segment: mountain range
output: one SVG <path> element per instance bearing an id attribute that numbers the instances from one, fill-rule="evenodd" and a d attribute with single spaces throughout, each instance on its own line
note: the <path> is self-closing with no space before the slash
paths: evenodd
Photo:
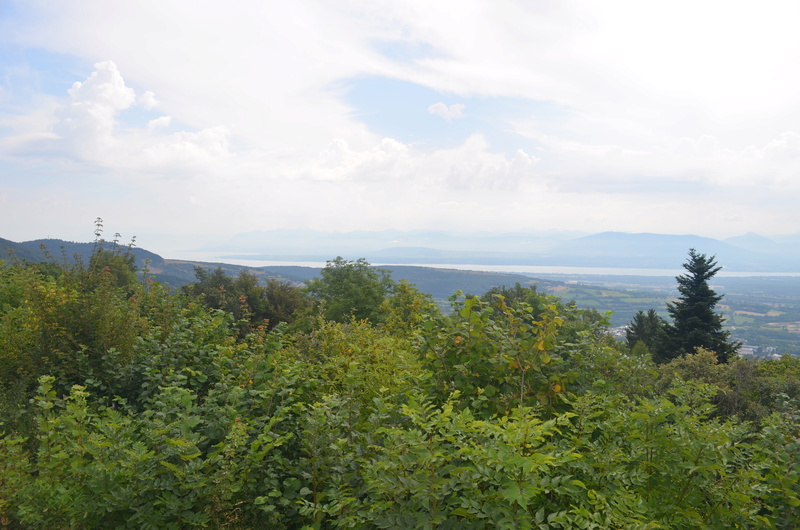
<path id="1" fill-rule="evenodd" d="M 719 264 L 731 271 L 762 272 L 800 272 L 800 234 L 774 237 L 767 237 L 751 233 L 722 240 L 692 235 L 609 232 L 590 235 L 560 232 L 455 235 L 436 231 L 401 232 L 395 231 L 335 233 L 277 230 L 238 234 L 226 240 L 203 246 L 197 250 L 227 258 L 277 261 L 323 261 L 339 255 L 351 259 L 362 257 L 373 263 L 414 264 L 444 264 L 560 266 L 679 269 L 691 247 L 706 255 L 715 255 Z"/>
<path id="2" fill-rule="evenodd" d="M 800 273 L 800 234 L 776 237 L 767 237 L 752 233 L 721 240 L 693 235 L 609 232 L 587 235 L 565 232 L 482 234 L 452 234 L 434 231 L 390 231 L 334 233 L 294 230 L 273 230 L 239 234 L 194 247 L 191 251 L 176 252 L 182 259 L 166 259 L 155 253 L 135 247 L 131 249 L 140 264 L 149 263 L 150 268 L 161 269 L 166 262 L 183 264 L 191 271 L 191 261 L 223 263 L 235 260 L 245 264 L 248 260 L 284 262 L 321 262 L 340 256 L 350 259 L 364 258 L 371 263 L 415 265 L 504 265 L 665 269 L 679 269 L 691 247 L 715 258 L 728 271 L 779 273 Z M 0 250 L 11 249 L 18 258 L 39 261 L 45 258 L 43 246 L 57 259 L 79 254 L 89 255 L 95 243 L 78 243 L 47 239 L 18 243 L 0 238 Z M 184 248 L 176 238 L 170 246 Z M 187 260 L 186 256 L 199 256 Z"/>

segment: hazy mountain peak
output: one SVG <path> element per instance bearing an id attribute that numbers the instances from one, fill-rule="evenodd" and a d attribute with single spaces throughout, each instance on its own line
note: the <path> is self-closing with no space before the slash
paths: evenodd
<path id="1" fill-rule="evenodd" d="M 779 250 L 779 246 L 775 241 L 771 239 L 752 232 L 749 232 L 743 235 L 731 237 L 724 240 L 727 243 L 743 249 L 760 252 L 775 252 Z"/>

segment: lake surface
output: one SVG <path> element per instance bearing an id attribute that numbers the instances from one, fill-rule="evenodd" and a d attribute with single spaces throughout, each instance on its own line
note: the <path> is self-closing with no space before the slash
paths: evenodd
<path id="1" fill-rule="evenodd" d="M 412 266 L 446 269 L 529 274 L 540 274 L 634 276 L 673 277 L 685 273 L 684 268 L 665 269 L 592 267 L 559 266 L 462 264 L 376 263 L 371 264 L 377 266 Z M 177 257 L 168 258 L 203 262 L 224 263 L 251 267 L 284 266 L 296 266 L 322 268 L 326 266 L 326 261 L 284 261 L 253 259 L 243 259 L 239 253 L 235 258 L 215 253 L 199 252 L 180 252 Z M 727 271 L 723 268 L 716 277 L 800 277 L 800 272 L 759 272 Z"/>

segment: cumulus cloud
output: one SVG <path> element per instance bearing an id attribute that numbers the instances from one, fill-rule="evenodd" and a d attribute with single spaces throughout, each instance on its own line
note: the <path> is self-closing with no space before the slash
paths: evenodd
<path id="1" fill-rule="evenodd" d="M 117 110 L 128 108 L 133 104 L 136 98 L 134 90 L 126 86 L 124 81 L 115 63 L 111 61 L 107 61 L 94 64 L 96 70 L 83 82 L 75 81 L 68 91 L 74 106 L 85 105 L 89 107 L 105 107 Z"/>
<path id="2" fill-rule="evenodd" d="M 155 94 L 151 91 L 145 91 L 142 95 L 138 97 L 137 102 L 140 106 L 148 110 L 154 109 L 159 106 L 159 101 L 156 99 Z"/>
<path id="3" fill-rule="evenodd" d="M 800 138 L 796 131 L 800 109 L 794 69 L 800 36 L 794 27 L 799 7 L 787 1 L 760 5 L 757 18 L 750 7 L 718 2 L 703 4 L 680 0 L 663 9 L 633 2 L 473 3 L 465 10 L 450 2 L 407 2 L 400 5 L 363 2 L 245 3 L 233 10 L 207 4 L 185 8 L 159 0 L 119 3 L 20 2 L 27 14 L 17 31 L 0 32 L 0 40 L 59 53 L 82 64 L 102 51 L 126 67 L 121 74 L 114 63 L 98 63 L 94 73 L 72 88 L 67 97 L 38 99 L 35 110 L 10 117 L 7 104 L 0 111 L 0 127 L 10 131 L 0 142 L 0 151 L 30 160 L 59 157 L 115 177 L 193 175 L 193 204 L 234 204 L 226 230 L 236 230 L 233 218 L 266 225 L 279 218 L 301 223 L 326 210 L 321 227 L 354 228 L 398 221 L 414 224 L 484 222 L 503 227 L 501 217 L 514 217 L 521 226 L 538 226 L 547 221 L 585 229 L 636 229 L 697 231 L 715 224 L 725 231 L 758 230 L 745 219 L 725 227 L 730 212 L 750 211 L 749 220 L 789 219 L 798 230 L 795 205 L 779 210 L 777 204 L 796 202 L 800 184 Z M 415 107 L 449 122 L 446 149 L 426 147 L 372 126 L 335 88 L 351 78 L 387 77 L 406 83 Z M 531 140 L 512 147 L 491 143 L 499 134 L 469 126 L 506 127 L 508 117 L 478 115 L 491 98 L 523 99 L 534 116 L 513 116 L 529 122 L 509 128 Z M 279 215 L 264 213 L 263 197 L 283 197 L 272 202 Z M 146 125 L 126 126 L 126 114 L 149 120 Z M 181 181 L 170 188 L 175 197 L 187 186 Z M 220 178 L 231 195 L 220 201 Z M 14 98 L 8 83 L 0 97 Z M 462 103 L 446 104 L 455 94 Z"/>
<path id="4" fill-rule="evenodd" d="M 760 150 L 756 151 L 756 156 L 761 157 L 771 157 L 779 160 L 796 161 L 800 155 L 800 134 L 793 131 L 786 131 L 768 143 Z"/>
<path id="5" fill-rule="evenodd" d="M 151 132 L 168 128 L 171 124 L 172 120 L 171 116 L 164 116 L 148 121 L 147 130 Z"/>
<path id="6" fill-rule="evenodd" d="M 197 132 L 189 132 L 183 131 L 170 135 L 159 141 L 148 141 L 139 146 L 143 168 L 158 168 L 163 169 L 178 165 L 183 165 L 196 168 L 211 161 L 224 159 L 230 156 L 229 143 L 229 131 L 223 127 L 203 129 Z"/>
<path id="7" fill-rule="evenodd" d="M 438 102 L 428 107 L 428 113 L 440 116 L 447 121 L 451 121 L 454 119 L 463 118 L 465 105 L 459 103 L 448 106 L 442 102 Z"/>
<path id="8" fill-rule="evenodd" d="M 685 137 L 643 147 L 631 148 L 623 144 L 598 144 L 543 135 L 534 136 L 541 147 L 538 171 L 553 189 L 572 194 L 577 190 L 588 192 L 630 195 L 648 194 L 647 200 L 657 202 L 660 197 L 684 197 L 694 200 L 703 196 L 710 201 L 723 196 L 732 203 L 751 203 L 756 198 L 770 193 L 800 192 L 800 134 L 789 130 L 759 145 L 750 145 L 736 148 L 714 135 L 704 134 L 694 137 Z"/>
<path id="9" fill-rule="evenodd" d="M 534 169 L 539 159 L 519 149 L 510 159 L 504 154 L 490 152 L 488 144 L 482 135 L 472 135 L 461 145 L 452 149 L 441 149 L 431 152 L 419 150 L 390 138 L 384 138 L 380 143 L 365 150 L 353 150 L 344 139 L 336 139 L 316 157 L 308 169 L 301 173 L 303 177 L 321 181 L 335 181 L 400 183 L 408 189 L 424 190 L 428 193 L 473 190 L 515 191 L 526 183 L 532 183 L 535 177 Z"/>
<path id="10" fill-rule="evenodd" d="M 15 118 L 15 122 L 25 125 L 14 136 L 4 138 L 2 145 L 10 155 L 31 156 L 45 160 L 53 157 L 81 160 L 109 168 L 174 169 L 178 166 L 204 167 L 210 160 L 226 158 L 229 154 L 229 129 L 221 126 L 205 128 L 198 131 L 180 131 L 167 135 L 162 132 L 172 125 L 172 116 L 163 116 L 149 120 L 145 128 L 122 126 L 120 115 L 138 102 L 141 106 L 151 108 L 157 104 L 152 92 L 146 92 L 138 99 L 133 89 L 128 87 L 114 61 L 95 63 L 95 69 L 85 81 L 74 83 L 68 91 L 69 100 L 55 103 L 49 110 L 49 117 L 45 118 L 36 113 Z"/>
<path id="11" fill-rule="evenodd" d="M 310 165 L 299 172 L 300 177 L 323 181 L 383 181 L 397 178 L 403 180 L 412 170 L 413 162 L 409 147 L 391 138 L 384 138 L 378 144 L 363 150 L 352 149 L 346 140 L 342 138 L 337 138 L 312 161 Z"/>
<path id="12" fill-rule="evenodd" d="M 425 165 L 428 173 L 446 189 L 462 191 L 495 191 L 504 192 L 520 190 L 523 184 L 531 185 L 535 183 L 533 169 L 538 162 L 537 158 L 519 149 L 510 160 L 505 154 L 491 152 L 485 138 L 479 134 L 471 136 L 461 145 L 456 148 L 437 151 L 431 154 Z"/>
<path id="13" fill-rule="evenodd" d="M 85 82 L 75 82 L 69 92 L 70 102 L 59 109 L 56 114 L 57 120 L 52 130 L 62 139 L 84 153 L 91 149 L 108 148 L 113 139 L 113 134 L 117 124 L 116 117 L 117 113 L 132 106 L 135 100 L 135 91 L 126 86 L 114 62 L 107 61 L 95 65 L 96 69 Z"/>

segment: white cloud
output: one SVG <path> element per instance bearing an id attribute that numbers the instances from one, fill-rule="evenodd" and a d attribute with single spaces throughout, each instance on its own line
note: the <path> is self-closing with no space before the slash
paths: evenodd
<path id="1" fill-rule="evenodd" d="M 161 116 L 161 117 L 148 121 L 147 128 L 151 132 L 167 128 L 171 125 L 172 120 L 171 116 Z"/>
<path id="2" fill-rule="evenodd" d="M 458 191 L 481 190 L 514 191 L 525 185 L 532 185 L 536 176 L 533 171 L 538 159 L 519 149 L 510 160 L 505 155 L 490 152 L 487 142 L 480 134 L 469 137 L 462 145 L 452 149 L 441 149 L 429 152 L 419 150 L 387 137 L 376 145 L 365 150 L 353 150 L 344 139 L 336 139 L 314 159 L 307 170 L 299 175 L 303 178 L 320 181 L 347 181 L 359 183 L 377 183 L 390 186 L 400 185 L 406 189 L 437 195 Z"/>
<path id="3" fill-rule="evenodd" d="M 85 82 L 74 82 L 72 88 L 68 90 L 73 106 L 79 107 L 86 105 L 89 109 L 100 107 L 116 110 L 126 109 L 132 105 L 136 99 L 134 89 L 128 88 L 113 61 L 105 61 L 94 65 L 96 69 Z"/>
<path id="4" fill-rule="evenodd" d="M 159 102 L 152 91 L 145 91 L 142 95 L 137 98 L 137 103 L 142 107 L 148 110 L 151 110 L 157 108 L 159 104 Z"/>
<path id="5" fill-rule="evenodd" d="M 0 42 L 56 52 L 86 65 L 110 57 L 66 94 L 19 98 L 12 83 L 2 85 L 0 156 L 26 168 L 37 160 L 44 173 L 97 174 L 102 187 L 116 181 L 140 192 L 137 207 L 168 211 L 175 230 L 192 230 L 199 217 L 207 228 L 230 232 L 279 224 L 337 229 L 439 226 L 530 229 L 557 226 L 586 230 L 625 229 L 733 234 L 739 231 L 777 231 L 783 222 L 800 232 L 794 205 L 800 197 L 800 96 L 797 91 L 800 34 L 794 28 L 800 6 L 779 0 L 755 7 L 714 0 L 702 5 L 684 0 L 661 5 L 622 0 L 522 3 L 509 0 L 387 4 L 360 1 L 242 2 L 231 8 L 169 0 L 80 4 L 32 0 L 18 5 L 25 19 L 0 22 Z M 340 88 L 345 81 L 380 75 L 440 93 L 417 104 L 418 115 L 401 117 L 431 124 L 424 109 L 433 100 L 428 112 L 449 121 L 447 149 L 414 141 L 369 128 L 357 104 L 346 104 Z M 519 98 L 535 109 L 524 115 L 478 118 L 482 103 L 491 98 Z M 488 143 L 494 136 L 485 128 L 526 137 L 521 149 Z M 168 192 L 175 206 L 159 196 Z M 98 197 L 86 187 L 86 199 Z"/>
<path id="6" fill-rule="evenodd" d="M 132 106 L 135 100 L 135 91 L 126 86 L 115 64 L 110 61 L 95 64 L 96 69 L 85 82 L 75 82 L 69 92 L 70 102 L 57 110 L 55 123 L 53 129 L 63 143 L 70 144 L 74 150 L 87 157 L 92 157 L 97 151 L 112 148 L 114 141 L 113 135 L 117 126 L 116 116 L 118 112 Z"/>
<path id="7" fill-rule="evenodd" d="M 385 138 L 373 147 L 360 151 L 352 150 L 345 139 L 337 138 L 313 160 L 309 167 L 300 174 L 304 177 L 319 180 L 339 181 L 344 180 L 367 181 L 380 181 L 396 179 L 405 179 L 411 171 L 414 163 L 409 147 L 391 138 Z"/>
<path id="8" fill-rule="evenodd" d="M 451 120 L 464 117 L 463 111 L 466 105 L 462 104 L 453 104 L 449 106 L 441 102 L 438 102 L 428 107 L 427 111 L 431 114 L 437 115 L 450 122 Z"/>
<path id="9" fill-rule="evenodd" d="M 140 164 L 136 164 L 131 153 L 131 165 L 137 165 L 143 169 L 165 169 L 183 166 L 195 171 L 210 162 L 223 161 L 231 155 L 229 148 L 229 131 L 223 127 L 207 128 L 197 132 L 189 132 L 183 131 L 172 134 L 159 141 L 145 141 L 136 146 L 136 152 L 141 155 Z"/>
<path id="10" fill-rule="evenodd" d="M 120 124 L 119 113 L 132 107 L 137 99 L 134 89 L 128 87 L 114 62 L 107 61 L 95 64 L 95 69 L 84 82 L 75 82 L 68 92 L 69 100 L 49 106 L 49 116 L 43 117 L 36 113 L 16 117 L 12 121 L 18 124 L 17 133 L 4 139 L 1 145 L 10 156 L 32 156 L 45 161 L 56 157 L 88 162 L 110 170 L 121 168 L 148 170 L 159 169 L 171 177 L 181 175 L 174 172 L 180 165 L 195 170 L 199 168 L 209 169 L 208 162 L 229 157 L 228 129 L 221 126 L 207 128 L 197 131 L 180 131 L 165 136 L 159 132 L 171 126 L 172 117 L 164 116 L 148 121 L 146 128 L 124 127 Z M 143 101 L 153 101 L 146 91 Z"/>

